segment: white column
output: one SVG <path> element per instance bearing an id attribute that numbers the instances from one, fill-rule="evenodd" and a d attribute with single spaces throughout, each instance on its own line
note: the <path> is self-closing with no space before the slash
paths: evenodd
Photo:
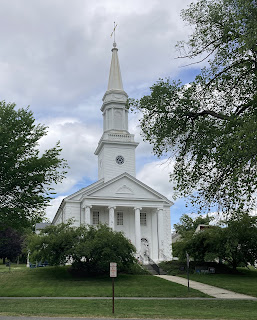
<path id="1" fill-rule="evenodd" d="M 113 231 L 114 229 L 114 210 L 117 208 L 113 206 L 109 206 L 111 207 L 108 207 L 109 211 L 109 229 L 110 227 Z"/>
<path id="2" fill-rule="evenodd" d="M 91 206 L 87 205 L 89 206 L 85 206 L 85 221 L 84 219 L 85 223 L 86 224 L 90 225 L 91 224 L 90 209 L 93 207 Z"/>
<path id="3" fill-rule="evenodd" d="M 158 215 L 158 236 L 159 252 L 158 257 L 159 255 L 159 260 L 163 260 L 163 256 L 164 242 L 164 237 L 163 220 L 163 208 L 159 208 L 157 209 Z"/>
<path id="4" fill-rule="evenodd" d="M 140 255 L 141 247 L 141 235 L 140 218 L 140 210 L 143 208 L 140 208 L 136 207 L 135 209 L 134 207 L 135 213 L 135 244 L 136 250 L 138 255 Z"/>

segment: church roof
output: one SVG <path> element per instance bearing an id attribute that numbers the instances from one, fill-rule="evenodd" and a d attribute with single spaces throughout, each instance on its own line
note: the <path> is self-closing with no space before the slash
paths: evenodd
<path id="1" fill-rule="evenodd" d="M 105 190 L 109 189 L 111 192 L 111 197 L 120 198 L 126 197 L 125 198 L 130 197 L 134 198 L 135 196 L 138 197 L 137 193 L 139 189 L 137 189 L 137 192 L 134 192 L 133 188 L 129 188 L 127 185 L 121 184 L 117 191 L 112 190 L 112 186 L 118 185 L 116 183 L 120 181 L 125 178 L 129 181 L 131 181 L 133 186 L 136 186 L 142 190 L 145 190 L 145 194 L 147 194 L 147 198 L 164 202 L 169 205 L 173 205 L 174 203 L 161 194 L 126 172 L 106 182 L 102 179 L 88 186 L 65 198 L 64 201 L 80 201 L 84 198 L 95 196 L 97 197 L 101 196 L 101 190 Z M 105 196 L 109 197 L 108 194 L 107 192 Z"/>
<path id="2" fill-rule="evenodd" d="M 108 89 L 106 90 L 111 90 L 115 89 L 119 90 L 123 90 L 123 86 L 122 81 L 120 67 L 119 63 L 118 54 L 117 55 L 118 49 L 116 48 L 116 44 L 114 41 L 113 46 L 112 53 L 112 57 L 109 76 Z"/>
<path id="3" fill-rule="evenodd" d="M 64 198 L 63 200 L 70 200 L 68 199 L 73 198 L 82 193 L 89 192 L 92 190 L 96 189 L 95 188 L 104 184 L 104 179 L 101 179 L 93 183 L 86 187 L 82 188 L 74 193 Z"/>

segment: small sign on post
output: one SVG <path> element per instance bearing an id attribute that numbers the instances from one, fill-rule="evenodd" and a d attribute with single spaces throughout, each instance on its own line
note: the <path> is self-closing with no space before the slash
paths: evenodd
<path id="1" fill-rule="evenodd" d="M 112 279 L 112 291 L 113 295 L 112 300 L 113 304 L 112 302 L 112 313 L 114 313 L 114 278 L 118 277 L 117 276 L 117 263 L 113 262 L 111 262 L 110 265 L 110 276 Z"/>
<path id="2" fill-rule="evenodd" d="M 111 262 L 110 265 L 110 277 L 114 278 L 117 277 L 117 263 L 113 262 Z"/>

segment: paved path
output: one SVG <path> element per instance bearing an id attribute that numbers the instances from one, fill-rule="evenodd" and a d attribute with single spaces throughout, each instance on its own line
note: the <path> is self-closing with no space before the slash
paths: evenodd
<path id="1" fill-rule="evenodd" d="M 190 288 L 191 288 L 195 289 L 215 298 L 226 299 L 234 299 L 257 300 L 257 298 L 255 297 L 250 296 L 233 292 L 228 290 L 216 287 L 198 282 L 190 280 Z M 157 277 L 180 284 L 185 286 L 189 285 L 187 279 L 181 277 L 166 275 L 156 275 Z"/>

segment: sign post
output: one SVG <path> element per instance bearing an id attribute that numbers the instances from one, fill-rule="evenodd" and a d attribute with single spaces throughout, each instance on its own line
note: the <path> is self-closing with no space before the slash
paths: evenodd
<path id="1" fill-rule="evenodd" d="M 112 279 L 112 313 L 114 313 L 114 278 L 118 277 L 117 276 L 117 263 L 113 262 L 111 262 L 110 265 L 110 276 Z"/>
<path id="2" fill-rule="evenodd" d="M 186 251 L 187 263 L 187 273 L 188 287 L 188 292 L 189 290 L 189 266 L 190 260 L 189 255 Z"/>

